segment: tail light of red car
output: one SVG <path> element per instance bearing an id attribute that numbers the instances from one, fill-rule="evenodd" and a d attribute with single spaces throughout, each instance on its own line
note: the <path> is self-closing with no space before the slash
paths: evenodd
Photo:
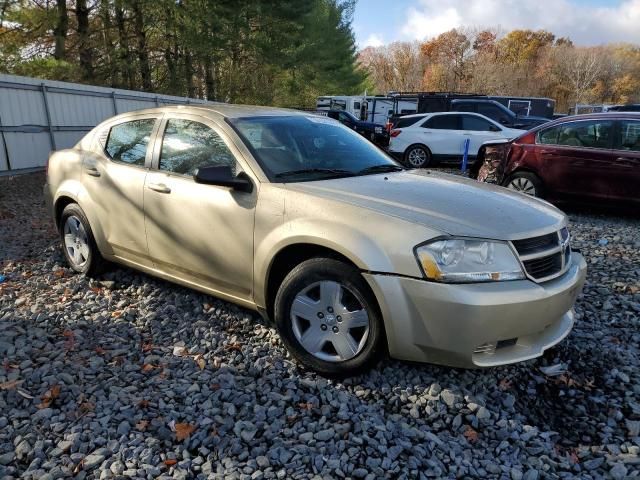
<path id="1" fill-rule="evenodd" d="M 395 130 L 391 130 L 390 135 L 390 137 L 396 137 L 400 135 L 402 131 L 398 129 L 393 129 Z"/>

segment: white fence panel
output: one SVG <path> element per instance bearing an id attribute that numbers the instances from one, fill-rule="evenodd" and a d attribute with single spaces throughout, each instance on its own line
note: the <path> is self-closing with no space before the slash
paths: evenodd
<path id="1" fill-rule="evenodd" d="M 193 103 L 199 104 L 210 103 L 203 100 L 108 88 L 0 74 L 0 172 L 11 171 L 44 166 L 51 150 L 57 150 L 71 147 L 91 129 L 100 122 L 116 114 L 159 106 Z"/>

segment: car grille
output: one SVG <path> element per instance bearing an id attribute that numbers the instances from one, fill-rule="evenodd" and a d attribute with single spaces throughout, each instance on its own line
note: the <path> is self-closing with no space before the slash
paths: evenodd
<path id="1" fill-rule="evenodd" d="M 546 281 L 561 275 L 569 268 L 571 260 L 571 253 L 569 232 L 565 227 L 561 230 L 553 233 L 530 238 L 511 241 L 514 247 L 518 253 L 527 275 L 532 279 L 538 282 Z"/>

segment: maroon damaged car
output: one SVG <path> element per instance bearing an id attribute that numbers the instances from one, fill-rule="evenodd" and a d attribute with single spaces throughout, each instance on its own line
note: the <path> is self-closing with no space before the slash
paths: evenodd
<path id="1" fill-rule="evenodd" d="M 609 201 L 640 204 L 640 113 L 614 112 L 566 117 L 535 128 L 509 142 L 484 144 L 481 149 L 472 173 L 478 180 L 502 185 L 508 188 L 552 201 L 571 201 L 592 202 Z"/>

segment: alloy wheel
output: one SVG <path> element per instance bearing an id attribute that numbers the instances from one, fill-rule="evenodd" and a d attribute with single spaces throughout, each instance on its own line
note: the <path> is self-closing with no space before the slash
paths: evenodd
<path id="1" fill-rule="evenodd" d="M 353 292 L 341 283 L 327 280 L 314 283 L 300 291 L 295 297 L 292 303 L 290 314 L 294 336 L 307 352 L 319 359 L 331 362 L 339 362 L 352 359 L 362 351 L 366 344 L 370 328 L 370 319 L 365 307 Z"/>
<path id="2" fill-rule="evenodd" d="M 426 151 L 423 148 L 417 147 L 409 151 L 407 159 L 409 164 L 414 167 L 422 167 L 427 162 L 428 156 Z"/>
<path id="3" fill-rule="evenodd" d="M 535 196 L 537 195 L 536 188 L 534 184 L 530 179 L 521 177 L 513 178 L 509 183 L 507 187 L 512 190 L 517 191 L 530 195 Z"/>
<path id="4" fill-rule="evenodd" d="M 78 217 L 72 215 L 66 218 L 64 226 L 64 242 L 68 257 L 75 267 L 82 268 L 89 259 L 90 251 L 86 230 Z"/>

